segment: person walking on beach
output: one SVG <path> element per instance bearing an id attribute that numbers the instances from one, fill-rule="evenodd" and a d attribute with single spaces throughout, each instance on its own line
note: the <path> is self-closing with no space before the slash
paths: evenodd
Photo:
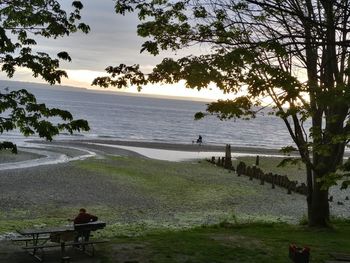
<path id="1" fill-rule="evenodd" d="M 202 137 L 200 134 L 197 140 L 197 142 L 200 146 L 202 143 Z"/>

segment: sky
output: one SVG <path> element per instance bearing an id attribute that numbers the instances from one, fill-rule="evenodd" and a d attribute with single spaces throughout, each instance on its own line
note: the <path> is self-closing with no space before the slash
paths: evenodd
<path id="1" fill-rule="evenodd" d="M 195 50 L 190 50 L 178 51 L 176 54 L 164 52 L 158 56 L 154 56 L 147 53 L 140 54 L 141 45 L 146 39 L 139 38 L 136 32 L 138 20 L 135 14 L 128 14 L 125 16 L 114 14 L 114 0 L 83 0 L 84 8 L 82 11 L 82 21 L 86 23 L 92 28 L 88 35 L 79 32 L 64 38 L 55 39 L 50 39 L 42 38 L 38 39 L 38 50 L 54 55 L 63 50 L 68 52 L 72 58 L 72 62 L 62 62 L 60 67 L 68 73 L 69 79 L 62 79 L 62 85 L 66 85 L 94 89 L 102 89 L 90 85 L 93 79 L 99 76 L 105 76 L 104 69 L 108 66 L 116 66 L 122 63 L 129 65 L 140 64 L 141 68 L 144 72 L 148 72 L 165 57 L 180 57 L 194 52 L 199 53 L 205 52 L 204 47 L 199 47 Z M 227 98 L 215 86 L 201 91 L 186 89 L 183 82 L 175 85 L 150 85 L 143 88 L 141 94 L 153 94 L 171 96 L 177 96 L 201 98 L 213 100 L 220 98 Z M 39 78 L 33 78 L 30 70 L 19 68 L 12 79 L 17 81 L 44 82 Z M 62 6 L 68 11 L 71 7 L 71 0 L 61 0 Z M 121 90 L 124 92 L 137 92 L 135 87 L 131 87 Z M 4 80 L 8 79 L 4 73 L 0 73 L 0 79 Z M 115 88 L 108 88 L 109 91 L 118 89 Z"/>

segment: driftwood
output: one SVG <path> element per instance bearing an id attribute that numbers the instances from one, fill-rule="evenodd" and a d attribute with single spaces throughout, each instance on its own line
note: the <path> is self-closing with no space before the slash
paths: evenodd
<path id="1" fill-rule="evenodd" d="M 255 179 L 260 180 L 260 185 L 264 185 L 266 182 L 271 184 L 271 188 L 274 189 L 276 185 L 283 188 L 287 189 L 287 194 L 292 194 L 292 192 L 298 193 L 303 195 L 307 195 L 308 190 L 306 184 L 301 182 L 300 186 L 297 181 L 291 181 L 287 176 L 270 173 L 264 173 L 261 169 L 256 166 L 258 165 L 251 166 L 247 166 L 244 162 L 240 161 L 235 169 L 232 165 L 231 156 L 231 149 L 229 143 L 226 147 L 226 156 L 217 158 L 213 157 L 208 161 L 212 163 L 230 170 L 236 171 L 237 176 L 245 175 L 251 180 Z M 259 164 L 259 156 L 257 156 L 256 164 Z"/>
<path id="2" fill-rule="evenodd" d="M 232 165 L 231 149 L 231 148 L 230 144 L 227 144 L 226 146 L 225 153 L 225 157 L 224 168 L 229 169 L 231 169 Z"/>

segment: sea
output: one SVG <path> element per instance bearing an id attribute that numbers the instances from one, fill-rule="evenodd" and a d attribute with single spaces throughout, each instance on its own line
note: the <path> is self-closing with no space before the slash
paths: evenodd
<path id="1" fill-rule="evenodd" d="M 194 142 L 201 134 L 204 144 L 220 145 L 227 144 L 242 147 L 278 148 L 293 144 L 282 120 L 268 113 L 268 109 L 260 112 L 256 118 L 250 120 L 232 119 L 223 122 L 215 116 L 208 116 L 200 120 L 194 120 L 195 112 L 205 112 L 208 102 L 177 99 L 146 97 L 141 93 L 133 95 L 126 95 L 125 93 L 96 91 L 69 87 L 53 86 L 41 84 L 10 81 L 0 81 L 0 89 L 2 93 L 6 87 L 10 90 L 25 88 L 34 94 L 39 102 L 51 107 L 59 108 L 70 111 L 75 118 L 87 119 L 91 128 L 90 132 L 76 133 L 72 136 L 67 134 L 60 135 L 57 139 L 111 139 L 129 141 L 144 141 L 188 144 Z M 2 140 L 10 140 L 21 141 L 24 137 L 17 131 L 1 134 Z"/>

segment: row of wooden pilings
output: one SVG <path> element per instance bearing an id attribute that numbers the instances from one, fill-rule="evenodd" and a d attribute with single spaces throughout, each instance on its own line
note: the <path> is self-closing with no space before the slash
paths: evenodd
<path id="1" fill-rule="evenodd" d="M 251 180 L 255 179 L 259 180 L 261 185 L 264 185 L 266 182 L 271 184 L 271 188 L 273 189 L 277 186 L 287 189 L 287 193 L 290 194 L 294 192 L 301 194 L 306 195 L 308 191 L 305 183 L 298 184 L 298 182 L 289 180 L 287 176 L 270 173 L 264 173 L 261 169 L 256 166 L 260 164 L 259 163 L 259 156 L 257 156 L 256 162 L 255 166 L 248 166 L 243 162 L 239 162 L 236 168 L 232 165 L 231 150 L 230 145 L 226 145 L 226 156 L 217 158 L 213 157 L 208 161 L 212 163 L 230 170 L 236 171 L 237 176 L 245 175 Z"/>

